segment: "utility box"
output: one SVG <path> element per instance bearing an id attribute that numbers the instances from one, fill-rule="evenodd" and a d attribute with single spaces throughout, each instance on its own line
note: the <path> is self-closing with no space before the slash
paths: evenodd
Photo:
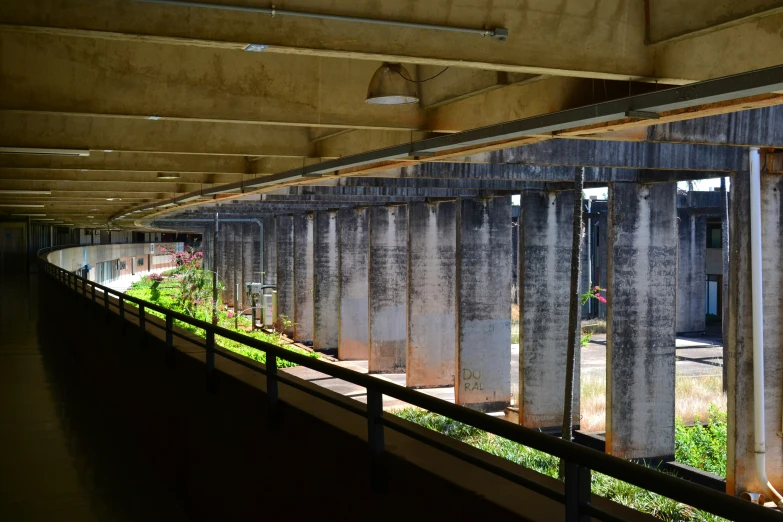
<path id="1" fill-rule="evenodd" d="M 251 296 L 252 304 L 252 323 L 255 327 L 256 310 L 260 310 L 260 322 L 263 327 L 273 327 L 277 321 L 277 292 L 274 285 L 267 285 L 260 283 L 252 283 L 246 283 L 246 293 Z"/>
<path id="2" fill-rule="evenodd" d="M 277 321 L 278 314 L 277 305 L 277 291 L 273 291 L 270 293 L 262 294 L 262 322 L 265 327 L 272 329 Z"/>

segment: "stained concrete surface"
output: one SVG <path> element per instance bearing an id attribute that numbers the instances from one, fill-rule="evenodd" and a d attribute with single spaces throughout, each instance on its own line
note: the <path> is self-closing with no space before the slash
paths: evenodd
<path id="1" fill-rule="evenodd" d="M 386 509 L 390 496 L 373 492 L 368 479 L 369 453 L 366 444 L 314 418 L 282 405 L 282 421 L 277 432 L 268 428 L 265 396 L 257 389 L 223 374 L 216 394 L 204 391 L 204 365 L 188 356 L 178 356 L 173 369 L 165 368 L 162 343 L 148 336 L 142 346 L 132 327 L 126 339 L 120 336 L 116 319 L 107 325 L 102 312 L 85 310 L 75 296 L 47 281 L 41 282 L 41 299 L 35 281 L 0 280 L 2 294 L 15 296 L 13 307 L 5 300 L 0 306 L 0 403 L 3 413 L 0 430 L 0 520 L 117 521 L 256 520 L 260 519 L 399 520 L 399 511 Z M 516 516 L 405 461 L 388 458 L 388 483 L 394 484 L 394 500 L 415 507 L 417 518 L 520 520 Z"/>

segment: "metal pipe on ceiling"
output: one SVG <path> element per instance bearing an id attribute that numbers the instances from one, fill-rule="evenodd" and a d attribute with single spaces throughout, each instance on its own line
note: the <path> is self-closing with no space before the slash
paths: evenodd
<path id="1" fill-rule="evenodd" d="M 366 23 L 370 24 L 403 27 L 475 34 L 483 36 L 488 36 L 501 41 L 505 40 L 508 35 L 508 30 L 504 28 L 480 29 L 408 22 L 375 19 L 360 17 L 296 11 L 277 9 L 273 4 L 271 8 L 202 3 L 174 0 L 135 0 L 139 2 L 189 7 L 248 12 L 271 15 L 272 19 L 276 16 L 286 16 L 321 19 L 349 22 Z"/>

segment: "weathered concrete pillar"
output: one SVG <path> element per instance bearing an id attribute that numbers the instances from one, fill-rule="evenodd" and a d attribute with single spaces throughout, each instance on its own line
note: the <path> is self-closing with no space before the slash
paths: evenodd
<path id="1" fill-rule="evenodd" d="M 213 230 L 212 226 L 208 225 L 204 227 L 202 234 L 202 245 L 201 249 L 203 254 L 203 267 L 207 270 L 214 270 L 215 266 L 213 256 Z"/>
<path id="2" fill-rule="evenodd" d="M 677 237 L 675 184 L 644 185 L 618 182 L 611 187 L 609 197 L 607 347 L 607 397 L 606 452 L 624 458 L 646 458 L 669 457 L 674 454 L 675 330 Z"/>
<path id="3" fill-rule="evenodd" d="M 313 212 L 294 215 L 294 340 L 304 343 L 311 343 L 313 338 L 314 315 L 313 317 L 314 303 L 313 297 L 314 283 L 313 246 Z"/>
<path id="4" fill-rule="evenodd" d="M 520 231 L 520 276 L 519 422 L 528 428 L 559 428 L 562 424 L 566 375 L 565 359 L 567 355 L 574 196 L 572 191 L 561 192 L 527 191 L 521 195 L 521 216 L 525 225 Z M 576 427 L 579 423 L 579 352 L 577 348 L 574 383 L 573 422 Z"/>
<path id="5" fill-rule="evenodd" d="M 369 330 L 369 342 L 370 348 L 368 366 L 370 372 L 383 373 L 401 373 L 405 371 L 406 361 L 406 329 L 407 315 L 406 311 L 407 291 L 407 208 L 403 206 L 374 206 L 370 208 Z"/>
<path id="6" fill-rule="evenodd" d="M 457 235 L 456 226 L 457 206 L 455 200 L 435 203 L 410 203 L 408 209 L 409 266 L 408 289 L 408 324 L 406 384 L 410 387 L 432 387 L 453 386 L 456 343 L 456 265 L 455 260 Z"/>
<path id="7" fill-rule="evenodd" d="M 218 273 L 219 282 L 223 285 L 223 289 L 221 293 L 221 299 L 224 304 L 230 304 L 232 301 L 231 297 L 233 293 L 232 287 L 233 283 L 234 259 L 234 232 L 232 224 L 224 221 L 219 223 L 218 242 L 218 256 L 219 260 Z"/>
<path id="8" fill-rule="evenodd" d="M 238 311 L 243 311 L 251 306 L 251 302 L 245 291 L 247 283 L 259 281 L 260 275 L 259 263 L 260 235 L 259 226 L 253 222 L 243 223 L 242 230 L 242 264 L 241 279 L 239 282 L 239 302 Z M 251 310 L 247 310 L 248 315 Z"/>
<path id="9" fill-rule="evenodd" d="M 277 282 L 277 246 L 276 221 L 274 217 L 263 218 L 264 227 L 263 248 L 264 255 L 263 258 L 264 266 L 260 268 L 264 271 L 263 283 L 275 285 Z"/>
<path id="10" fill-rule="evenodd" d="M 337 217 L 337 211 L 316 211 L 314 217 L 314 227 L 315 227 L 313 260 L 314 266 L 314 319 L 313 348 L 320 350 L 338 348 L 338 304 L 339 289 L 338 285 L 339 271 Z"/>
<path id="11" fill-rule="evenodd" d="M 687 208 L 678 208 L 678 215 L 677 296 L 676 319 L 676 331 L 684 333 L 702 332 L 706 329 L 705 312 L 705 287 L 706 275 L 705 268 L 706 246 L 706 218 L 693 213 Z"/>
<path id="12" fill-rule="evenodd" d="M 728 409 L 728 452 L 726 484 L 728 494 L 739 494 L 746 491 L 764 493 L 755 475 L 754 429 L 753 354 L 750 225 L 749 176 L 745 171 L 731 176 L 730 243 L 731 247 L 729 305 Z M 780 436 L 783 406 L 783 321 L 783 272 L 780 267 L 783 256 L 783 207 L 781 201 L 783 190 L 783 176 L 761 173 L 762 266 L 764 329 L 764 347 L 766 470 L 769 481 L 780 491 L 783 486 L 783 446 Z"/>
<path id="13" fill-rule="evenodd" d="M 294 239 L 293 214 L 275 217 L 276 242 L 277 246 L 276 255 L 277 264 L 276 273 L 278 296 L 278 329 L 283 328 L 287 320 L 293 323 L 294 317 Z M 292 334 L 293 328 L 285 328 L 285 334 Z"/>
<path id="14" fill-rule="evenodd" d="M 341 209 L 338 213 L 339 243 L 339 319 L 338 342 L 338 358 L 342 360 L 368 360 L 369 354 L 369 207 Z"/>
<path id="15" fill-rule="evenodd" d="M 512 279 L 511 232 L 511 197 L 501 197 L 488 199 L 463 199 L 458 202 L 457 305 L 457 353 L 455 373 L 456 403 L 488 411 L 502 410 L 510 403 L 510 385 L 511 283 Z"/>

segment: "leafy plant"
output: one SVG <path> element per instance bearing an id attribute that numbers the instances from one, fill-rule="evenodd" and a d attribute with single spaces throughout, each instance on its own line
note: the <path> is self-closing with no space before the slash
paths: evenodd
<path id="1" fill-rule="evenodd" d="M 206 322 L 212 321 L 211 277 L 202 270 L 199 256 L 180 256 L 183 261 L 177 268 L 177 273 L 166 279 L 159 274 L 148 275 L 132 285 L 126 294 L 183 313 Z M 240 316 L 234 316 L 235 312 L 227 309 L 218 299 L 216 309 L 219 326 L 268 343 L 280 346 L 294 352 L 314 358 L 321 357 L 318 353 L 297 348 L 284 341 L 281 333 L 271 333 L 250 329 L 250 319 Z M 265 364 L 266 360 L 266 353 L 228 338 L 217 336 L 216 343 L 221 347 Z M 205 330 L 175 319 L 173 324 L 205 339 L 206 334 Z M 296 364 L 277 358 L 277 367 L 282 368 L 297 366 Z M 149 309 L 147 313 L 163 318 L 163 314 Z M 288 329 L 294 324 L 284 316 L 284 324 Z"/>
<path id="2" fill-rule="evenodd" d="M 680 419 L 676 419 L 675 430 L 675 457 L 677 461 L 725 477 L 726 471 L 727 439 L 727 414 L 723 412 L 714 404 L 708 406 L 709 416 L 707 424 L 701 424 L 697 418 L 694 427 L 686 427 Z"/>
<path id="3" fill-rule="evenodd" d="M 597 299 L 600 303 L 605 303 L 607 302 L 605 297 L 601 295 L 601 292 L 606 292 L 606 288 L 600 288 L 598 285 L 591 287 L 588 291 L 581 295 L 581 304 L 583 305 L 587 303 L 591 298 Z"/>

